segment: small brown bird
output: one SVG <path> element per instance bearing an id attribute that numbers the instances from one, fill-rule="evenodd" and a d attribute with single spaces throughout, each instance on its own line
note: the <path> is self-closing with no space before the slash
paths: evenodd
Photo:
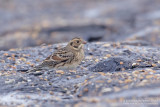
<path id="1" fill-rule="evenodd" d="M 74 69 L 81 63 L 84 58 L 84 50 L 83 48 L 85 43 L 86 45 L 86 41 L 82 40 L 84 39 L 78 38 L 72 38 L 74 39 L 70 40 L 66 47 L 59 49 L 44 60 L 40 65 L 36 66 L 32 69 L 27 72 L 34 71 L 45 69 L 67 69 L 69 70 Z"/>

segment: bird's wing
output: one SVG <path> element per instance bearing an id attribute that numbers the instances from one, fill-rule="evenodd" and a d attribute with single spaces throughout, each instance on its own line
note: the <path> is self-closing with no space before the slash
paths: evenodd
<path id="1" fill-rule="evenodd" d="M 74 55 L 72 52 L 64 49 L 61 49 L 52 54 L 48 57 L 44 60 L 46 61 L 62 61 L 70 59 L 72 59 Z"/>

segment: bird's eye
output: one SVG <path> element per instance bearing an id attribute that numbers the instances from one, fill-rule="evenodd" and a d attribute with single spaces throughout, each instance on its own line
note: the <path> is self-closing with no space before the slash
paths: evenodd
<path id="1" fill-rule="evenodd" d="M 76 42 L 79 43 L 79 41 Z"/>

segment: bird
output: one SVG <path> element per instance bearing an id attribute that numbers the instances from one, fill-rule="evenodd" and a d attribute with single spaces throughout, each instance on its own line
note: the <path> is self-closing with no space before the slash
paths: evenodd
<path id="1" fill-rule="evenodd" d="M 84 59 L 85 56 L 84 51 L 84 46 L 87 42 L 81 38 L 77 37 L 75 38 L 74 38 L 68 42 L 68 43 L 65 47 L 58 49 L 50 55 L 44 60 L 43 59 L 42 63 L 37 66 L 36 66 L 32 69 L 27 71 L 30 72 L 37 71 L 45 69 L 49 69 L 66 70 L 72 70 L 77 68 L 77 66 L 79 66 Z"/>

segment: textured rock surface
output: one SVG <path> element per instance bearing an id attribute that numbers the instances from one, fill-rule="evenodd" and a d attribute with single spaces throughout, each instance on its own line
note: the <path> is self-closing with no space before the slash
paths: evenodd
<path id="1" fill-rule="evenodd" d="M 155 46 L 145 44 L 140 42 L 136 44 L 132 42 L 115 43 L 101 42 L 87 44 L 85 48 L 86 52 L 85 51 L 86 56 L 85 60 L 77 69 L 72 71 L 50 70 L 46 70 L 38 71 L 31 75 L 27 74 L 25 71 L 33 66 L 33 65 L 38 64 L 47 56 L 57 48 L 66 45 L 62 44 L 44 46 L 32 48 L 28 48 L 21 50 L 1 51 L 0 54 L 1 65 L 0 76 L 0 105 L 11 106 L 15 105 L 28 106 L 38 105 L 43 106 L 77 106 L 79 107 L 87 105 L 89 107 L 94 106 L 98 106 L 105 107 L 106 105 L 111 106 L 135 106 L 135 102 L 137 106 L 145 106 L 149 105 L 153 106 L 159 106 L 160 104 L 159 98 L 160 94 L 159 89 L 160 89 L 159 82 L 160 78 L 159 74 L 160 70 L 160 48 Z"/>
<path id="2" fill-rule="evenodd" d="M 122 0 L 120 3 L 119 0 L 60 0 L 1 0 L 0 3 L 0 71 L 0 106 L 33 106 L 52 107 L 53 105 L 57 107 L 67 106 L 84 107 L 93 107 L 120 106 L 122 107 L 127 106 L 129 107 L 160 106 L 160 34 L 160 0 Z M 35 72 L 30 74 L 26 73 L 27 70 L 38 64 L 56 49 L 65 45 L 66 44 L 42 45 L 43 43 L 50 44 L 68 41 L 75 36 L 80 36 L 89 42 L 96 41 L 106 41 L 104 42 L 100 42 L 88 43 L 85 48 L 86 58 L 78 68 L 72 71 L 50 70 L 44 70 Z M 41 46 L 31 48 L 19 49 L 10 49 L 13 48 L 20 48 L 40 45 Z"/>

